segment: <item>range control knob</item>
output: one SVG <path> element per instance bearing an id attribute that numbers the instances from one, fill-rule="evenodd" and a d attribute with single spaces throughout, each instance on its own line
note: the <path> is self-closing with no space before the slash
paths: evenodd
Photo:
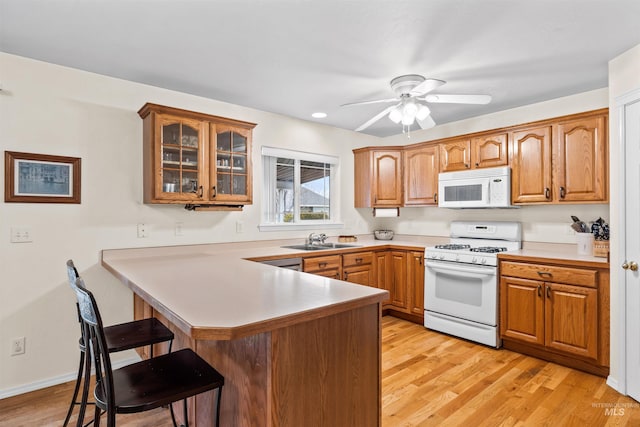
<path id="1" fill-rule="evenodd" d="M 478 261 L 477 257 L 473 257 L 472 259 L 472 263 L 477 263 Z"/>
<path id="2" fill-rule="evenodd" d="M 440 260 L 444 260 L 445 257 L 444 254 L 440 254 L 439 257 Z"/>

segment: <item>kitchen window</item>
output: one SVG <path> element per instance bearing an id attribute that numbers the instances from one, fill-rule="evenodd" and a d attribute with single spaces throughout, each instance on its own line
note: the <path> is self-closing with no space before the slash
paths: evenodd
<path id="1" fill-rule="evenodd" d="M 337 188 L 336 179 L 338 164 L 338 157 L 270 147 L 262 147 L 263 171 L 263 220 L 260 227 L 261 231 L 270 230 L 278 230 L 294 228 L 309 228 L 314 229 L 341 226 L 338 222 L 337 207 Z"/>

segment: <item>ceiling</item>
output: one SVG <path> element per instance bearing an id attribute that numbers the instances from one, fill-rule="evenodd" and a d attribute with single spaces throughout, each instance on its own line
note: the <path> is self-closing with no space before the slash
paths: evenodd
<path id="1" fill-rule="evenodd" d="M 640 0 L 321 0 L 0 0 L 0 51 L 303 119 L 353 130 L 386 107 L 387 103 L 343 108 L 343 103 L 393 97 L 388 81 L 399 75 L 416 73 L 448 82 L 431 93 L 493 95 L 489 105 L 431 104 L 432 118 L 440 124 L 607 86 L 608 61 L 640 42 Z M 383 137 L 401 133 L 402 129 L 385 117 L 364 132 Z M 311 112 L 326 111 L 327 119 L 312 119 Z"/>

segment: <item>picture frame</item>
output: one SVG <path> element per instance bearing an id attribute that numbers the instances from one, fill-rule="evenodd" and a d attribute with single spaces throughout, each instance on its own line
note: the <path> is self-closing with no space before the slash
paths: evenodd
<path id="1" fill-rule="evenodd" d="M 64 203 L 81 204 L 81 158 L 72 157 L 5 151 L 5 202 L 32 203 Z"/>

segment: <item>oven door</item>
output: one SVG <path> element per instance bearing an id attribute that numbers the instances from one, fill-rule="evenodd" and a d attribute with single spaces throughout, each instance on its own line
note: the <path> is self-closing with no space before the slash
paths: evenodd
<path id="1" fill-rule="evenodd" d="M 497 288 L 496 267 L 490 266 L 480 266 L 456 263 L 433 261 L 426 261 L 424 304 L 426 310 L 493 326 L 497 326 Z"/>

